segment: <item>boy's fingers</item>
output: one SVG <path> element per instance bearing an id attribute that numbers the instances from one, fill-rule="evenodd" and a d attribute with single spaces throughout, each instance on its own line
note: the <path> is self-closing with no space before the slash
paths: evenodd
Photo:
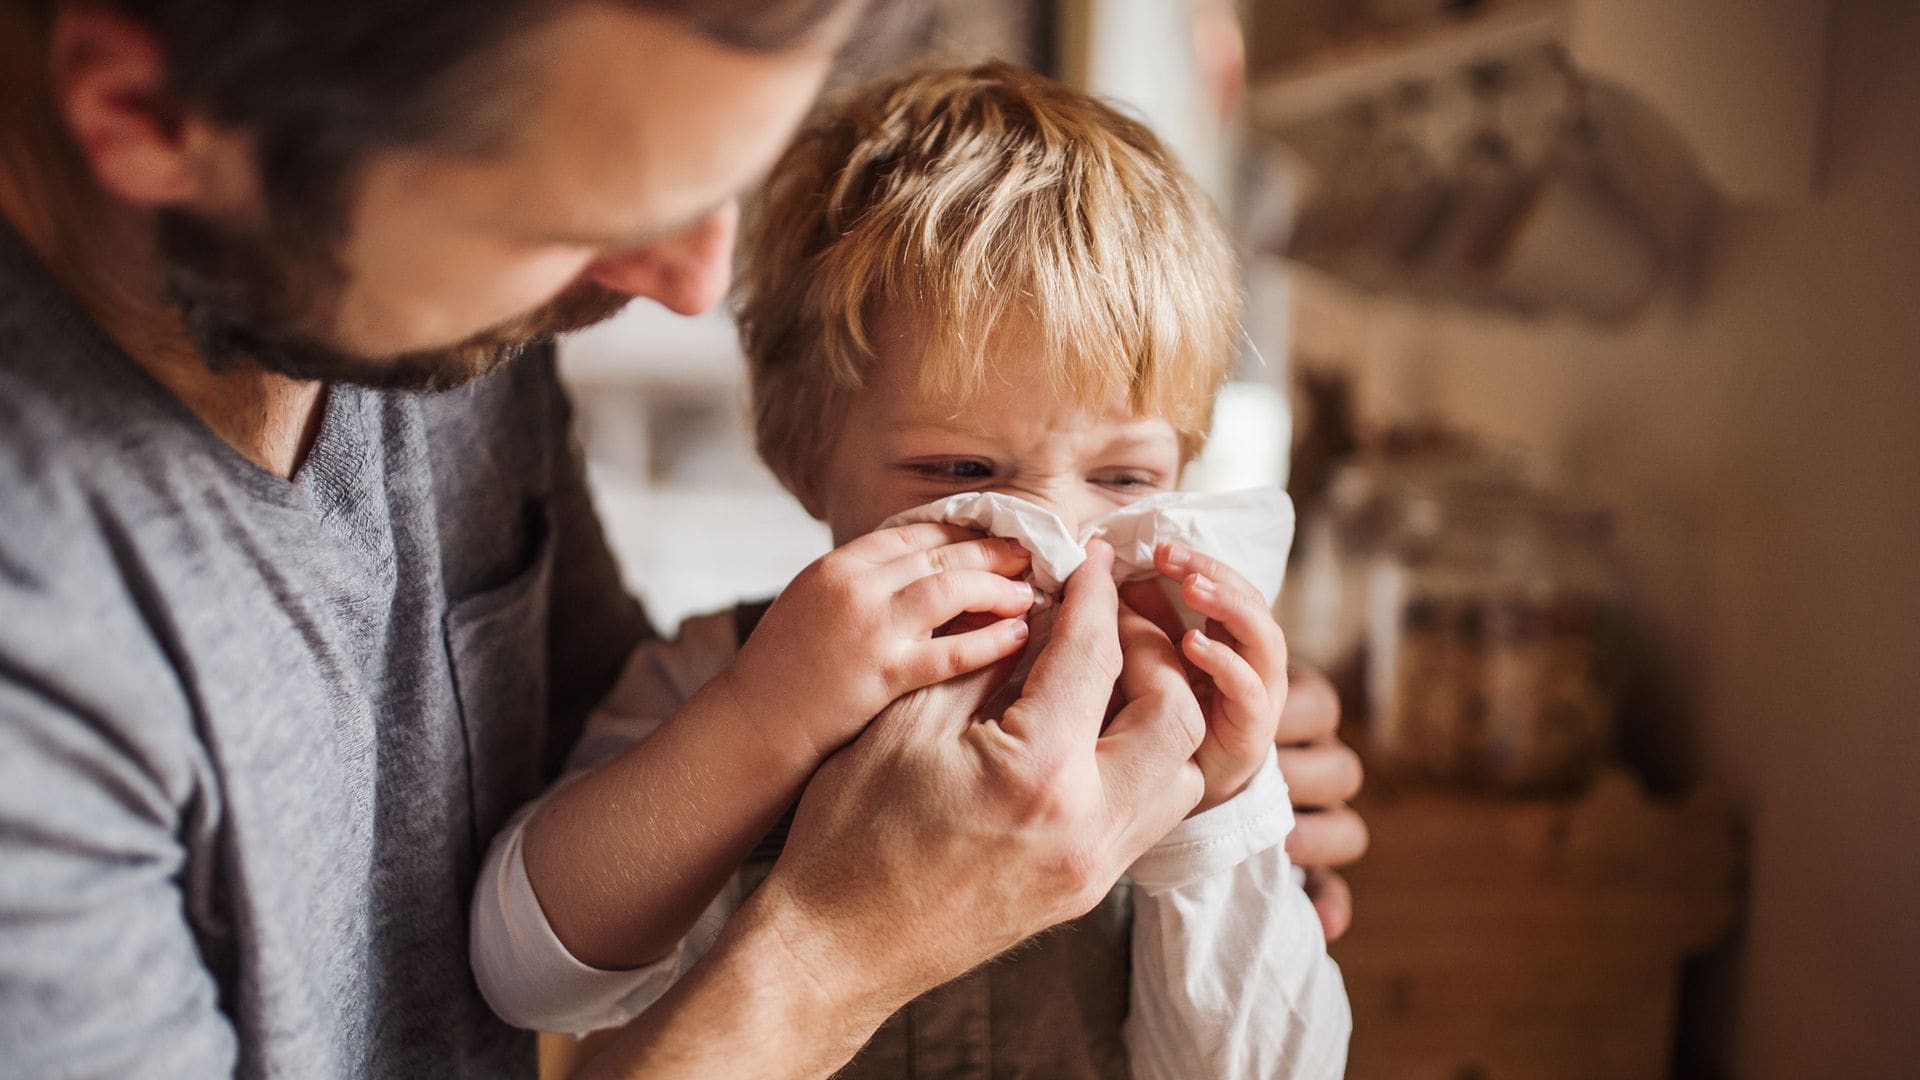
<path id="1" fill-rule="evenodd" d="M 1254 667 L 1278 681 L 1284 678 L 1286 655 L 1284 638 L 1263 598 L 1248 587 L 1215 580 L 1202 573 L 1193 573 L 1181 585 L 1183 600 L 1192 608 L 1223 628 Z"/>
<path id="2" fill-rule="evenodd" d="M 1014 655 L 1024 648 L 1029 638 L 1029 630 L 1025 619 L 1007 618 L 977 629 L 931 640 L 914 646 L 913 661 L 914 681 L 922 686 L 945 681 L 986 667 Z"/>
<path id="3" fill-rule="evenodd" d="M 1268 611 L 1264 595 L 1234 569 L 1223 562 L 1180 544 L 1162 544 L 1155 550 L 1155 567 L 1165 576 L 1183 584 L 1196 574 L 1209 579 L 1221 595 L 1237 597 L 1251 610 Z"/>
<path id="4" fill-rule="evenodd" d="M 925 685 L 898 698 L 878 715 L 856 741 L 863 741 L 871 738 L 899 736 L 903 729 L 919 733 L 908 737 L 927 738 L 955 735 L 973 724 L 981 709 L 1012 672 L 1014 663 L 1010 657 L 999 662 L 982 665 L 978 670 L 943 680 L 929 680 Z"/>
<path id="5" fill-rule="evenodd" d="M 1001 719 L 1001 727 L 1014 737 L 1033 741 L 1083 742 L 1089 745 L 1098 737 L 1112 690 L 1121 670 L 1122 658 L 1117 626 L 1119 607 L 1116 589 L 1111 579 L 1112 548 L 1097 539 L 1088 544 L 1088 557 L 1068 580 L 1049 641 L 1037 657 L 1020 699 L 1011 705 Z"/>
<path id="6" fill-rule="evenodd" d="M 885 564 L 919 552 L 981 539 L 983 534 L 980 530 L 941 522 L 922 522 L 874 531 L 849 542 L 838 550 L 875 564 Z"/>
<path id="7" fill-rule="evenodd" d="M 1215 688 L 1234 704 L 1257 715 L 1267 708 L 1268 689 L 1264 681 L 1247 659 L 1219 641 L 1197 629 L 1189 632 L 1183 641 L 1183 650 L 1189 659 L 1212 679 Z M 1262 744 L 1271 739 L 1271 734 L 1263 733 Z"/>
<path id="8" fill-rule="evenodd" d="M 913 625 L 932 630 L 967 612 L 989 612 L 1005 617 L 1024 615 L 1032 606 L 1035 596 L 1031 586 L 985 570 L 946 572 L 920 578 L 909 583 L 898 595 L 898 615 Z"/>
<path id="9" fill-rule="evenodd" d="M 916 551 L 895 562 L 899 571 L 910 578 L 953 570 L 982 570 L 1008 577 L 1023 575 L 1031 566 L 1031 552 L 1017 540 L 997 537 L 976 538 Z"/>

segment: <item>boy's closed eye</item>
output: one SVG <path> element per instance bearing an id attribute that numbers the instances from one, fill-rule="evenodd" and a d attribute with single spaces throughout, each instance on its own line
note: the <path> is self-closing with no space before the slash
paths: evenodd
<path id="1" fill-rule="evenodd" d="M 994 466 L 989 462 L 977 459 L 953 458 L 910 461 L 903 464 L 902 468 L 915 475 L 927 479 L 962 484 L 973 484 L 992 479 L 995 474 Z"/>
<path id="2" fill-rule="evenodd" d="M 1163 489 L 1165 485 L 1164 479 L 1156 473 L 1143 470 L 1121 469 L 1096 473 L 1090 478 L 1091 482 L 1133 495 L 1146 495 Z"/>
<path id="3" fill-rule="evenodd" d="M 956 458 L 910 461 L 900 467 L 919 478 L 957 486 L 975 487 L 995 479 L 998 471 L 993 463 L 981 459 Z M 1144 495 L 1163 489 L 1166 481 L 1156 470 L 1118 467 L 1095 470 L 1087 476 L 1087 482 L 1128 495 Z"/>

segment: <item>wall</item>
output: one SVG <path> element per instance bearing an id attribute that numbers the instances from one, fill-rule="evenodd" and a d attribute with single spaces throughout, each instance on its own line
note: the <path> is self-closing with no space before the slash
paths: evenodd
<path id="1" fill-rule="evenodd" d="M 1343 356 L 1365 375 L 1368 407 L 1376 414 L 1430 410 L 1537 449 L 1567 484 L 1618 508 L 1639 603 L 1685 708 L 1668 757 L 1696 759 L 1698 778 L 1726 788 L 1748 808 L 1752 826 L 1750 915 L 1741 939 L 1708 979 L 1704 1053 L 1738 1077 L 1912 1076 L 1920 999 L 1920 585 L 1920 122 L 1920 4 L 1841 0 L 1832 16 L 1821 189 L 1810 201 L 1722 212 L 1694 295 L 1619 330 L 1533 324 L 1333 295 L 1324 283 L 1300 282 L 1300 355 Z"/>

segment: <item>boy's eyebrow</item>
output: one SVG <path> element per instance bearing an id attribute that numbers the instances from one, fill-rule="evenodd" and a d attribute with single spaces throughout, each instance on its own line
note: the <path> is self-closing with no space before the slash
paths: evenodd
<path id="1" fill-rule="evenodd" d="M 974 426 L 964 426 L 958 422 L 961 418 L 957 416 L 943 420 L 922 417 L 895 421 L 887 425 L 891 432 L 909 434 L 923 431 L 985 438 L 986 433 Z M 1159 433 L 1146 428 L 1158 418 L 1138 418 L 1130 422 L 1105 443 L 1109 447 L 1129 447 L 1155 442 Z"/>

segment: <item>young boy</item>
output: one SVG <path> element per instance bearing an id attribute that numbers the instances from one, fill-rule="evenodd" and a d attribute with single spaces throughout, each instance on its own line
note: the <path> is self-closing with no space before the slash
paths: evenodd
<path id="1" fill-rule="evenodd" d="M 773 865 L 796 799 L 815 768 L 896 696 L 1020 653 L 1034 596 L 1023 546 L 938 522 L 879 529 L 889 517 L 958 493 L 991 490 L 1038 503 L 1072 530 L 1118 507 L 1169 489 L 1200 444 L 1240 331 L 1233 255 L 1204 199 L 1149 132 L 1100 103 L 1016 67 L 992 65 L 905 73 L 867 84 L 803 132 L 776 168 L 745 253 L 741 315 L 763 458 L 841 546 L 802 573 L 776 601 L 689 620 L 674 642 L 643 646 L 587 729 L 566 779 L 511 824 L 492 851 L 474 902 L 474 966 L 484 993 L 505 1019 L 523 1026 L 579 1032 L 624 1023 L 664 993 Z M 1309 901 L 1294 883 L 1282 844 L 1293 819 L 1270 747 L 1286 687 L 1284 643 L 1258 590 L 1209 555 L 1172 545 L 1155 552 L 1155 567 L 1207 623 L 1179 640 L 1207 705 L 1203 803 L 1088 915 L 914 1001 L 885 1024 L 841 1076 L 1226 1077 L 1340 1075 L 1350 1026 L 1344 992 Z M 574 806 L 630 808 L 631 830 L 590 842 L 620 847 L 616 859 L 566 860 Z M 1122 595 L 1143 610 L 1160 594 L 1131 587 Z"/>

